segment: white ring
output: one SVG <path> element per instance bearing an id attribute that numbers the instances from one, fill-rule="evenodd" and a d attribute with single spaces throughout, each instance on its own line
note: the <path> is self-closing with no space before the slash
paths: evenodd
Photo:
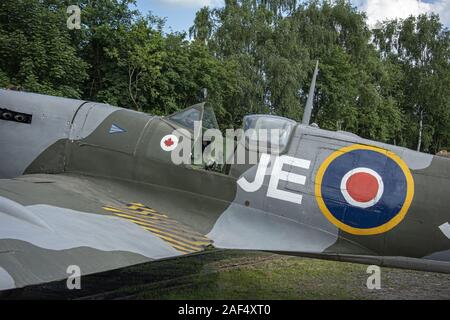
<path id="1" fill-rule="evenodd" d="M 347 202 L 352 205 L 357 207 L 364 208 L 368 208 L 374 206 L 381 198 L 383 194 L 384 190 L 384 185 L 383 181 L 381 177 L 378 173 L 373 170 L 368 168 L 361 167 L 352 170 L 347 173 L 342 179 L 341 184 L 341 192 Z M 373 176 L 377 179 L 378 185 L 378 190 L 377 194 L 374 199 L 367 202 L 361 202 L 357 201 L 351 197 L 347 190 L 347 185 L 348 179 L 356 173 L 365 173 L 369 174 Z"/>
<path id="2" fill-rule="evenodd" d="M 163 137 L 160 143 L 161 148 L 165 151 L 169 152 L 175 150 L 179 142 L 178 137 L 172 134 L 170 134 Z M 174 143 L 170 146 L 166 146 L 165 141 L 169 140 L 170 138 L 173 142 Z"/>

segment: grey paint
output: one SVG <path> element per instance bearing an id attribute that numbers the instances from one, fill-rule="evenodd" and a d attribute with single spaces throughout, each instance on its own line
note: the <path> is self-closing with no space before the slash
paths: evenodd
<path id="1" fill-rule="evenodd" d="M 6 290 L 15 288 L 16 286 L 14 280 L 11 276 L 6 270 L 1 267 L 0 268 L 0 291 L 2 290 Z"/>
<path id="2" fill-rule="evenodd" d="M 0 90 L 0 106 L 19 112 L 31 113 L 33 117 L 31 124 L 19 124 L 14 122 L 0 121 L 0 145 L 9 147 L 2 149 L 1 157 L 0 178 L 9 178 L 19 176 L 32 161 L 43 151 L 59 139 L 67 137 L 69 132 L 72 119 L 76 111 L 83 102 L 82 101 L 44 96 L 35 94 L 26 94 L 18 92 L 6 90 Z M 23 141 L 24 139 L 28 140 L 25 148 Z"/>
<path id="3" fill-rule="evenodd" d="M 156 236 L 133 223 L 120 218 L 87 213 L 45 205 L 34 205 L 27 207 L 31 212 L 48 225 L 51 229 L 45 229 L 34 224 L 18 219 L 14 216 L 0 212 L 0 239 L 15 239 L 28 242 L 38 247 L 53 250 L 63 250 L 80 247 L 89 247 L 104 251 L 125 251 L 139 254 L 154 259 L 158 259 L 180 255 L 177 251 Z"/>
<path id="4" fill-rule="evenodd" d="M 71 140 L 80 140 L 88 137 L 111 113 L 122 109 L 115 107 L 109 105 L 96 103 L 86 103 L 81 106 L 77 111 L 72 124 L 69 136 L 68 138 Z"/>
<path id="5" fill-rule="evenodd" d="M 336 242 L 338 235 L 338 229 L 327 220 L 319 211 L 314 195 L 314 184 L 312 178 L 315 174 L 314 166 L 317 148 L 313 141 L 301 140 L 302 135 L 297 133 L 292 140 L 288 155 L 298 158 L 311 161 L 311 166 L 309 170 L 300 169 L 295 167 L 283 168 L 283 170 L 307 176 L 306 182 L 304 186 L 281 181 L 277 187 L 281 190 L 304 195 L 300 205 L 272 198 L 266 197 L 269 182 L 275 157 L 272 157 L 265 175 L 264 183 L 260 190 L 252 193 L 248 193 L 239 187 L 233 204 L 225 211 L 214 226 L 208 237 L 214 240 L 216 247 L 233 249 L 240 248 L 258 250 L 275 250 L 290 251 L 313 252 L 320 253 Z M 257 170 L 257 166 L 253 166 L 242 175 L 249 181 L 253 181 Z M 244 204 L 249 202 L 249 208 Z"/>
<path id="6" fill-rule="evenodd" d="M 303 117 L 302 122 L 305 126 L 310 124 L 311 116 L 313 109 L 314 96 L 316 84 L 317 77 L 319 72 L 319 61 L 317 61 L 310 88 L 307 101 L 305 108 Z"/>
<path id="7" fill-rule="evenodd" d="M 424 257 L 424 259 L 434 260 L 450 262 L 450 250 L 445 250 L 443 251 L 437 252 L 430 255 Z"/>
<path id="8" fill-rule="evenodd" d="M 405 148 L 386 144 L 370 140 L 364 139 L 353 134 L 345 132 L 337 132 L 325 130 L 309 126 L 299 125 L 297 128 L 297 134 L 303 134 L 318 138 L 322 138 L 323 143 L 330 143 L 330 139 L 333 139 L 335 143 L 343 142 L 347 145 L 354 144 L 360 144 L 373 146 L 385 149 L 394 152 L 402 158 L 411 170 L 421 170 L 429 167 L 433 159 L 433 155 L 418 152 Z"/>
<path id="9" fill-rule="evenodd" d="M 79 100 L 69 99 L 0 89 L 0 107 L 7 108 L 14 111 L 32 114 L 32 124 L 23 124 L 7 121 L 0 121 L 0 145 L 4 146 L 0 155 L 0 178 L 12 178 L 23 174 L 25 170 L 41 153 L 60 139 L 69 138 L 69 134 L 73 138 L 82 138 L 88 135 L 97 127 L 99 123 L 117 108 L 106 105 L 89 103 L 84 106 L 79 116 L 77 114 L 78 109 L 86 102 Z M 91 110 L 95 106 L 88 119 L 82 115 Z M 72 122 L 76 118 L 76 127 L 72 129 Z M 22 141 L 26 140 L 26 144 Z"/>
<path id="10" fill-rule="evenodd" d="M 214 245 L 219 248 L 236 249 L 267 250 L 294 252 L 313 252 L 318 253 L 324 250 L 336 241 L 337 235 L 313 227 L 309 225 L 302 224 L 296 221 L 278 216 L 261 210 L 246 208 L 236 204 L 232 204 L 219 219 L 213 229 L 207 236 L 214 241 Z"/>
<path id="11" fill-rule="evenodd" d="M 23 221 L 46 229 L 50 229 L 46 223 L 40 219 L 32 212 L 28 209 L 20 204 L 16 202 L 6 198 L 0 196 L 0 212 L 1 212 L 15 218 Z"/>
<path id="12" fill-rule="evenodd" d="M 65 279 L 69 276 L 68 267 L 74 265 L 79 266 L 82 277 L 91 274 L 151 261 L 152 259 L 133 253 L 121 251 L 102 251 L 87 247 L 82 247 L 63 250 L 54 250 L 44 249 L 33 245 L 27 242 L 14 239 L 8 239 L 4 240 L 0 240 L 0 264 L 5 271 L 14 279 L 15 287 L 19 288 L 30 285 L 37 284 Z M 83 289 L 83 278 L 81 278 L 81 285 Z"/>

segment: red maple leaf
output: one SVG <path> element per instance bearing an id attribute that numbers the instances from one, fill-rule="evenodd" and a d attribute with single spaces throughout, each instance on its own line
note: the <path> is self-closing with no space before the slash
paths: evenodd
<path id="1" fill-rule="evenodd" d="M 174 143 L 172 139 L 173 138 L 170 138 L 166 140 L 165 139 L 164 143 L 166 147 L 171 147 Z"/>

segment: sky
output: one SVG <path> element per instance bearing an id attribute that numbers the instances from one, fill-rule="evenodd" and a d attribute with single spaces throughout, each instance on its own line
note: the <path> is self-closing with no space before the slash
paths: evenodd
<path id="1" fill-rule="evenodd" d="M 374 26 L 377 22 L 385 19 L 400 18 L 405 18 L 411 15 L 415 15 L 432 12 L 438 13 L 441 17 L 441 21 L 448 27 L 450 27 L 450 0 L 351 0 L 353 4 L 363 11 L 367 13 L 369 25 Z M 224 2 L 221 0 L 137 0 L 137 7 L 144 15 L 150 11 L 155 15 L 167 18 L 166 27 L 166 31 L 187 31 L 192 24 L 197 10 L 206 5 L 212 7 L 219 6 Z"/>

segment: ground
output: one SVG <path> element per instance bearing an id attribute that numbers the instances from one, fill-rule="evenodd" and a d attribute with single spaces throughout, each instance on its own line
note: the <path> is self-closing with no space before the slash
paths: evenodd
<path id="1" fill-rule="evenodd" d="M 214 250 L 203 254 L 154 262 L 82 278 L 82 291 L 67 291 L 64 281 L 24 289 L 12 294 L 10 298 L 29 299 L 178 299 L 183 300 L 188 299 L 282 299 L 308 300 L 321 299 L 362 299 L 366 300 L 391 299 L 450 299 L 450 275 L 385 268 L 381 268 L 381 290 L 368 290 L 366 284 L 369 275 L 365 265 L 277 255 L 270 253 L 227 251 Z"/>

